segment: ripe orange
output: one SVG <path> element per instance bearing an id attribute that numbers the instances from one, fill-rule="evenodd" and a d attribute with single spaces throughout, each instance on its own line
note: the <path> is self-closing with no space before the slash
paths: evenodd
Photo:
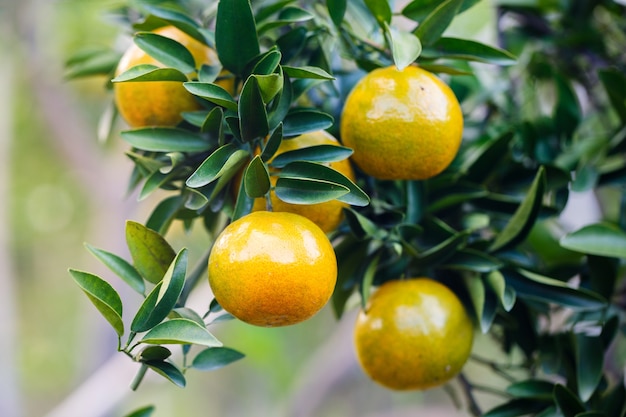
<path id="1" fill-rule="evenodd" d="M 279 199 L 273 190 L 270 193 L 270 199 L 273 211 L 284 212 L 289 212 L 301 215 L 309 219 L 315 223 L 326 233 L 334 231 L 339 225 L 343 219 L 343 208 L 349 205 L 338 200 L 333 200 L 322 203 L 308 205 L 287 203 Z M 288 151 L 319 145 L 339 145 L 338 141 L 330 134 L 322 130 L 301 135 L 292 139 L 286 139 L 282 141 L 281 145 L 275 155 L 276 156 Z M 348 159 L 327 164 L 332 168 L 354 181 L 355 179 L 354 172 Z M 266 210 L 266 198 L 257 198 L 254 203 L 252 211 Z M 272 187 L 276 185 L 277 178 L 272 175 L 271 180 Z"/>
<path id="2" fill-rule="evenodd" d="M 209 258 L 209 282 L 216 299 L 223 308 L 234 316 L 247 323 L 260 326 L 283 326 L 299 323 L 313 316 L 326 304 L 333 292 L 337 276 L 337 261 L 332 245 L 322 230 L 305 217 L 292 213 L 259 211 L 247 215 L 229 224 L 216 239 Z"/>
<path id="3" fill-rule="evenodd" d="M 340 127 L 342 143 L 354 149 L 353 161 L 367 174 L 380 179 L 396 179 L 417 180 L 430 178 L 442 172 L 454 159 L 460 146 L 463 128 L 463 116 L 459 103 L 451 89 L 432 73 L 415 66 L 408 67 L 401 71 L 393 66 L 374 70 L 361 79 L 347 97 L 342 114 Z"/>
<path id="4" fill-rule="evenodd" d="M 398 390 L 425 389 L 441 385 L 456 375 L 460 371 L 470 355 L 473 341 L 473 325 L 463 305 L 453 292 L 441 283 L 428 278 L 418 278 L 405 280 L 387 281 L 369 299 L 365 311 L 360 311 L 354 330 L 355 347 L 358 359 L 364 371 L 375 381 L 389 388 Z"/>
<path id="5" fill-rule="evenodd" d="M 181 112 L 200 110 L 200 103 L 183 86 L 181 82 L 171 81 L 157 81 L 135 82 L 126 82 L 114 83 L 114 94 L 115 102 L 120 114 L 130 127 L 161 126 L 174 126 L 182 121 Z M 186 34 L 173 26 L 166 26 L 153 31 L 157 34 L 178 41 L 190 51 L 198 68 L 203 64 L 211 65 L 217 62 L 217 56 L 214 50 Z M 122 57 L 115 72 L 116 76 L 133 67 L 142 64 L 149 64 L 164 67 L 161 63 L 149 55 L 133 43 L 126 51 Z"/>

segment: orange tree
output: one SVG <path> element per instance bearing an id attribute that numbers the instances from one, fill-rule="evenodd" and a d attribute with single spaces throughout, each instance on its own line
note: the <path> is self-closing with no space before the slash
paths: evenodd
<path id="1" fill-rule="evenodd" d="M 131 260 L 92 246 L 86 247 L 145 300 L 125 329 L 120 296 L 104 278 L 71 268 L 71 276 L 112 326 L 119 339 L 118 350 L 140 365 L 134 388 L 149 369 L 184 387 L 186 371 L 215 369 L 242 358 L 242 352 L 222 345 L 209 331 L 213 319 L 229 318 L 245 300 L 238 293 L 262 297 L 267 285 L 279 283 L 271 271 L 285 258 L 285 276 L 296 279 L 305 269 L 303 256 L 288 250 L 293 243 L 317 252 L 306 238 L 273 230 L 265 216 L 248 217 L 256 198 L 265 198 L 270 211 L 275 198 L 288 205 L 313 205 L 338 200 L 344 209 L 338 227 L 326 234 L 315 232 L 315 243 L 332 242 L 337 265 L 327 275 L 335 290 L 316 303 L 330 302 L 338 319 L 356 296 L 364 309 L 356 336 L 371 363 L 396 366 L 403 372 L 382 377 L 394 388 L 429 387 L 457 375 L 471 415 L 622 416 L 626 411 L 623 357 L 614 353 L 624 340 L 624 260 L 626 256 L 626 55 L 626 9 L 621 1 L 591 0 L 571 2 L 493 1 L 498 46 L 444 35 L 452 20 L 480 0 L 413 0 L 396 7 L 386 0 L 328 0 L 324 2 L 284 0 L 159 1 L 137 0 L 114 11 L 137 48 L 150 57 L 120 71 L 118 54 L 79 54 L 68 61 L 68 77 L 108 74 L 114 87 L 139 92 L 170 91 L 135 104 L 138 112 L 150 112 L 153 104 L 169 111 L 179 102 L 192 100 L 175 125 L 155 118 L 120 133 L 135 167 L 129 183 L 142 199 L 159 189 L 168 191 L 144 222 L 126 222 L 126 234 Z M 228 254 L 228 239 L 220 239 L 219 276 L 237 275 L 224 298 L 236 306 L 225 312 L 216 300 L 207 300 L 207 311 L 195 311 L 185 304 L 198 281 L 205 278 L 211 247 L 197 267 L 188 269 L 186 248 L 176 253 L 165 238 L 173 221 L 188 227 L 204 227 L 215 237 L 240 218 L 253 228 L 233 246 L 238 254 L 262 253 L 258 272 L 253 261 L 240 272 Z M 476 349 L 469 359 L 509 380 L 498 406 L 484 411 L 473 394 L 485 388 L 458 369 L 467 358 L 451 345 L 455 375 L 440 376 L 453 366 L 428 341 L 471 347 L 471 335 L 455 343 L 460 333 L 431 333 L 463 321 L 469 313 L 475 332 L 487 333 L 504 354 L 522 352 L 519 363 L 496 363 Z M 571 192 L 592 191 L 604 208 L 596 221 L 572 228 L 559 221 Z M 296 285 L 268 307 L 280 319 L 257 323 L 294 323 L 290 310 L 278 311 L 279 303 L 298 310 L 310 290 Z M 182 43 L 156 30 L 169 25 L 216 52 L 217 59 L 198 59 Z M 344 146 L 323 144 L 277 150 L 294 137 L 325 129 Z M 435 282 L 434 300 L 422 286 L 396 286 L 397 299 L 376 292 L 394 281 Z M 354 177 L 335 170 L 330 164 L 347 159 L 354 163 Z M 248 291 L 243 273 L 258 273 L 251 284 L 260 291 Z M 432 373 L 437 378 L 418 382 L 411 378 Z M 180 344 L 184 361 L 171 355 Z M 264 314 L 260 308 L 244 304 L 255 315 Z M 520 379 L 510 368 L 526 370 Z M 333 257 L 323 260 L 324 267 L 334 263 Z M 150 415 L 151 407 L 134 415 Z"/>

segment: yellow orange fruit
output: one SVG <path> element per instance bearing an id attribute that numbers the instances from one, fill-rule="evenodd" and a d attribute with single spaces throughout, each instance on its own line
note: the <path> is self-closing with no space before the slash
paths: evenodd
<path id="1" fill-rule="evenodd" d="M 304 217 L 293 213 L 259 211 L 247 215 L 231 223 L 218 236 L 211 251 L 208 265 L 210 286 L 216 299 L 223 308 L 234 316 L 247 323 L 260 326 L 283 326 L 299 323 L 313 316 L 326 304 L 333 292 L 337 277 L 337 262 L 333 247 L 324 232 L 312 222 Z"/>
<path id="2" fill-rule="evenodd" d="M 345 145 L 354 149 L 353 161 L 367 174 L 380 179 L 420 180 L 430 178 L 442 172 L 453 161 L 461 144 L 463 127 L 463 115 L 458 101 L 450 87 L 433 74 L 416 66 L 410 66 L 401 71 L 394 66 L 374 70 L 359 80 L 346 99 L 340 123 L 341 140 Z"/>
<path id="3" fill-rule="evenodd" d="M 338 200 L 332 200 L 327 202 L 309 205 L 303 204 L 292 204 L 280 200 L 272 189 L 270 193 L 271 206 L 273 211 L 284 212 L 289 212 L 301 215 L 311 220 L 319 226 L 325 233 L 329 233 L 335 230 L 339 225 L 343 219 L 343 208 L 349 205 Z M 339 145 L 338 141 L 328 132 L 322 130 L 304 134 L 292 139 L 284 139 L 281 144 L 275 155 L 276 156 L 288 151 L 300 149 L 320 145 Z M 329 163 L 328 166 L 336 170 L 352 180 L 355 180 L 354 172 L 348 158 L 340 161 Z M 266 210 L 267 203 L 265 198 L 256 198 L 252 210 L 255 211 Z M 276 185 L 277 177 L 273 176 L 270 179 L 273 188 Z"/>
<path id="4" fill-rule="evenodd" d="M 114 83 L 114 97 L 117 108 L 120 114 L 130 127 L 161 126 L 175 126 L 183 120 L 181 114 L 183 112 L 198 110 L 202 107 L 194 96 L 183 87 L 182 82 L 176 81 L 150 81 L 136 82 L 135 81 Z M 173 26 L 166 26 L 155 30 L 154 33 L 174 40 L 185 46 L 191 53 L 198 68 L 203 64 L 213 65 L 218 62 L 217 56 L 214 50 Z M 163 67 L 165 66 L 133 43 L 126 51 L 118 64 L 115 74 L 117 76 L 129 69 L 140 64 L 148 64 Z"/>
<path id="5" fill-rule="evenodd" d="M 426 389 L 441 385 L 459 373 L 470 355 L 473 342 L 473 325 L 463 305 L 454 293 L 449 288 L 438 282 L 428 278 L 417 278 L 412 279 L 389 281 L 383 284 L 368 300 L 365 311 L 360 311 L 354 330 L 354 341 L 358 360 L 366 374 L 375 381 L 389 388 L 397 390 Z"/>

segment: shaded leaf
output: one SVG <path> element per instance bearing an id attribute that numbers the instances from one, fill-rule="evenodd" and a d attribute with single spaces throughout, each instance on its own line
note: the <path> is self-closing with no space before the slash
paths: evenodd
<path id="1" fill-rule="evenodd" d="M 124 416 L 125 417 L 148 417 L 152 416 L 153 411 L 154 413 L 155 407 L 151 405 L 149 406 L 143 407 L 136 410 Z"/>
<path id="2" fill-rule="evenodd" d="M 264 102 L 260 91 L 258 82 L 256 77 L 249 77 L 246 81 L 243 87 L 238 105 L 239 116 L 240 118 L 239 122 L 240 132 L 242 140 L 247 141 L 265 137 L 269 132 L 268 118 Z"/>
<path id="3" fill-rule="evenodd" d="M 329 14 L 333 22 L 336 26 L 340 26 L 343 21 L 347 7 L 347 0 L 326 0 L 326 4 L 328 9 Z"/>
<path id="4" fill-rule="evenodd" d="M 264 162 L 268 162 L 275 154 L 279 148 L 282 142 L 282 123 L 277 126 L 277 127 L 265 143 L 261 154 L 261 158 Z"/>
<path id="5" fill-rule="evenodd" d="M 232 166 L 238 166 L 249 157 L 248 152 L 238 148 L 234 145 L 229 143 L 220 147 L 216 150 L 203 161 L 193 174 L 192 173 L 186 181 L 187 186 L 193 188 L 200 188 L 218 179 L 228 171 L 232 169 Z"/>
<path id="6" fill-rule="evenodd" d="M 600 382 L 603 375 L 604 365 L 603 355 L 598 353 L 604 351 L 605 347 L 601 338 L 588 336 L 584 334 L 576 334 L 575 352 L 576 354 L 576 377 L 578 390 L 578 394 L 583 402 L 587 402 L 594 393 Z"/>
<path id="7" fill-rule="evenodd" d="M 423 44 L 427 46 L 431 45 L 437 41 L 448 27 L 459 11 L 463 0 L 447 0 L 442 2 L 422 21 L 414 32 L 421 42 Z"/>
<path id="8" fill-rule="evenodd" d="M 554 383 L 549 381 L 533 379 L 512 383 L 506 388 L 506 392 L 515 397 L 541 399 L 551 402 L 554 388 Z"/>
<path id="9" fill-rule="evenodd" d="M 175 385 L 179 387 L 184 388 L 186 384 L 185 378 L 181 371 L 175 366 L 169 362 L 163 361 L 151 361 L 144 364 L 150 368 L 150 369 L 167 379 Z"/>
<path id="10" fill-rule="evenodd" d="M 211 371 L 219 369 L 245 357 L 244 354 L 236 350 L 226 347 L 211 347 L 206 349 L 205 349 L 198 353 L 193 360 L 192 365 L 193 368 L 203 371 Z"/>
<path id="11" fill-rule="evenodd" d="M 196 134 L 182 129 L 159 127 L 149 127 L 130 130 L 121 132 L 121 135 L 124 140 L 134 147 L 142 150 L 158 152 L 201 152 L 209 150 L 212 145 L 200 136 Z"/>
<path id="12" fill-rule="evenodd" d="M 532 400 L 525 398 L 515 398 L 490 410 L 483 415 L 483 417 L 517 417 L 536 413 L 548 407 L 552 403 L 542 401 Z"/>
<path id="13" fill-rule="evenodd" d="M 507 312 L 511 311 L 515 304 L 516 298 L 516 293 L 511 287 L 507 286 L 505 278 L 499 270 L 493 270 L 485 276 L 485 282 L 498 297 L 503 308 Z"/>
<path id="14" fill-rule="evenodd" d="M 140 362 L 153 361 L 161 361 L 166 359 L 172 355 L 170 350 L 162 346 L 148 346 L 141 350 L 141 351 L 136 357 Z"/>
<path id="15" fill-rule="evenodd" d="M 326 163 L 341 161 L 349 157 L 353 154 L 353 150 L 347 147 L 332 145 L 316 145 L 308 147 L 285 152 L 278 155 L 271 161 L 271 166 L 277 168 L 281 168 L 292 162 L 299 161 L 304 161 Z"/>
<path id="16" fill-rule="evenodd" d="M 349 193 L 349 189 L 342 185 L 325 180 L 314 179 L 310 178 L 285 178 L 279 177 L 276 184 L 275 193 L 278 198 L 288 203 L 295 204 L 317 204 L 333 200 L 343 196 Z"/>
<path id="17" fill-rule="evenodd" d="M 172 248 L 161 235 L 141 224 L 133 221 L 127 221 L 126 226 L 126 241 L 135 267 L 144 278 L 150 282 L 157 283 L 161 281 L 176 255 Z"/>
<path id="18" fill-rule="evenodd" d="M 206 328 L 191 320 L 182 318 L 175 318 L 158 324 L 145 334 L 141 340 L 141 343 L 154 344 L 195 344 L 207 346 L 213 346 L 217 347 L 223 344 L 213 336 Z"/>
<path id="19" fill-rule="evenodd" d="M 324 130 L 329 128 L 333 125 L 334 121 L 333 117 L 326 113 L 321 111 L 309 109 L 300 109 L 298 110 L 293 110 L 288 113 L 283 121 L 283 134 L 285 137 L 298 136 L 302 134 L 320 130 Z"/>
<path id="20" fill-rule="evenodd" d="M 111 285 L 97 276 L 89 273 L 70 269 L 69 271 L 75 281 L 102 315 L 111 325 L 120 338 L 124 333 L 124 325 L 122 319 L 122 303 L 118 294 Z"/>
<path id="21" fill-rule="evenodd" d="M 576 395 L 568 388 L 560 384 L 556 384 L 554 388 L 554 399 L 558 407 L 562 413 L 564 417 L 574 417 L 578 414 L 586 411 L 584 405 Z"/>
<path id="22" fill-rule="evenodd" d="M 66 79 L 75 79 L 83 77 L 89 77 L 97 75 L 107 75 L 112 73 L 116 68 L 121 57 L 119 52 L 106 49 L 93 49 L 95 50 L 84 51 L 78 53 L 66 62 L 66 67 L 64 77 Z"/>
<path id="23" fill-rule="evenodd" d="M 626 77 L 622 71 L 616 68 L 609 68 L 598 71 L 599 78 L 608 96 L 612 106 L 618 115 L 622 123 L 626 123 Z"/>
<path id="24" fill-rule="evenodd" d="M 252 198 L 256 198 L 263 197 L 270 189 L 271 185 L 268 171 L 260 156 L 256 156 L 247 167 L 244 174 L 244 184 L 247 195 Z"/>
<path id="25" fill-rule="evenodd" d="M 248 0 L 221 0 L 218 4 L 215 32 L 215 39 L 218 56 L 220 61 L 226 69 L 236 75 L 242 75 L 247 64 L 260 53 L 260 50 L 256 26 L 250 3 Z"/>
<path id="26" fill-rule="evenodd" d="M 626 258 L 626 233 L 618 227 L 608 223 L 598 223 L 586 226 L 574 232 L 565 235 L 560 241 L 561 246 L 567 249 L 587 254 L 609 257 L 622 258 Z"/>
<path id="27" fill-rule="evenodd" d="M 446 268 L 485 273 L 499 269 L 503 264 L 500 260 L 485 253 L 471 248 L 466 248 L 458 251 L 449 258 L 444 266 Z"/>
<path id="28" fill-rule="evenodd" d="M 176 195 L 161 200 L 152 212 L 145 224 L 148 228 L 153 230 L 162 235 L 165 235 L 176 215 L 183 205 L 183 200 L 180 195 Z"/>
<path id="29" fill-rule="evenodd" d="M 384 229 L 380 228 L 372 221 L 358 212 L 350 208 L 346 208 L 344 211 L 346 218 L 351 230 L 357 239 L 362 240 L 370 237 L 376 239 L 382 240 L 387 236 L 387 232 Z"/>
<path id="30" fill-rule="evenodd" d="M 139 293 L 143 294 L 145 290 L 145 285 L 143 279 L 137 270 L 128 262 L 124 259 L 114 254 L 104 250 L 96 248 L 89 244 L 85 244 L 86 248 L 113 272 L 123 280 L 132 288 Z"/>

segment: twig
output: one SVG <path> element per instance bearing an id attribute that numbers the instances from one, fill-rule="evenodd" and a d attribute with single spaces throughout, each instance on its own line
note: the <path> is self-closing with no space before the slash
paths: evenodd
<path id="1" fill-rule="evenodd" d="M 465 395 L 466 399 L 468 403 L 468 407 L 470 412 L 473 416 L 478 417 L 482 415 L 482 411 L 475 398 L 473 393 L 474 387 L 463 373 L 459 373 L 458 379 Z"/>

